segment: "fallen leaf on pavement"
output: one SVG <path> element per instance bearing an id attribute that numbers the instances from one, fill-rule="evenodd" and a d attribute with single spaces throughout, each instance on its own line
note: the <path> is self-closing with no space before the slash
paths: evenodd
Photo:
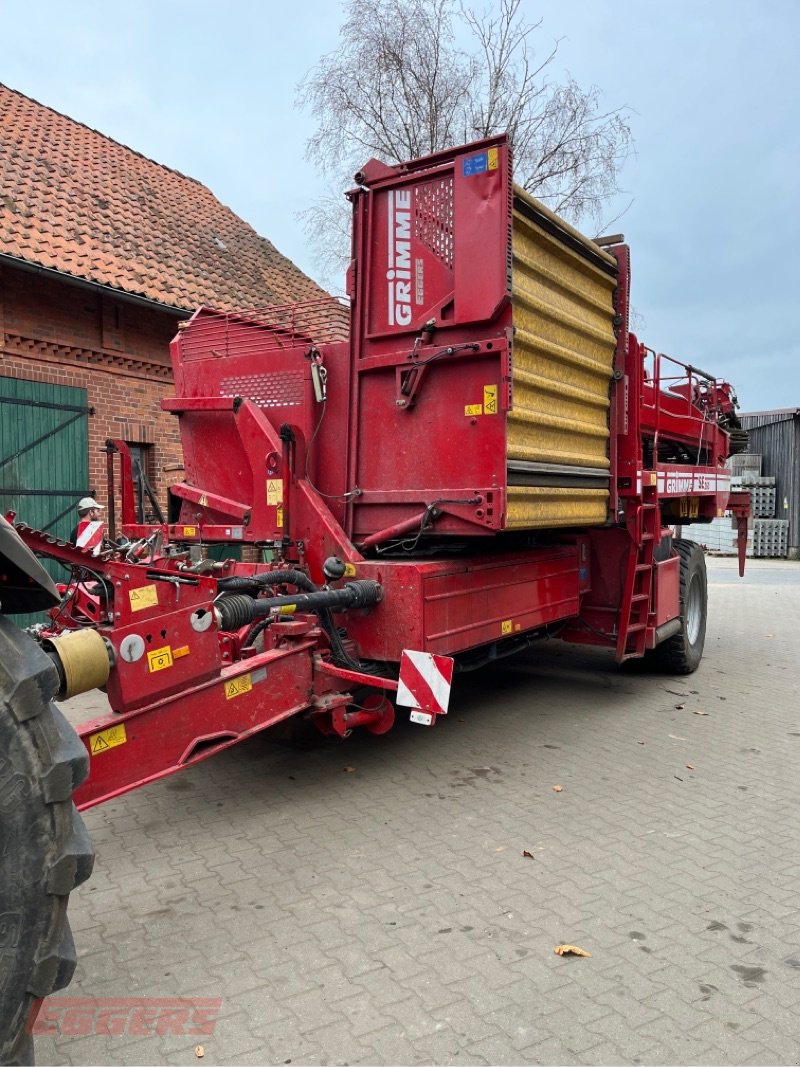
<path id="1" fill-rule="evenodd" d="M 554 947 L 554 953 L 560 956 L 568 955 L 573 955 L 591 958 L 591 953 L 577 946 L 567 944 L 563 944 Z"/>
<path id="2" fill-rule="evenodd" d="M 559 792 L 563 791 L 563 786 L 559 784 L 557 784 L 553 786 L 553 790 L 557 792 Z"/>
<path id="3" fill-rule="evenodd" d="M 694 765 L 686 763 L 686 768 L 690 770 L 695 770 Z"/>
<path id="4" fill-rule="evenodd" d="M 680 704 L 675 705 L 675 709 L 678 710 L 682 710 L 687 706 L 683 703 L 682 703 Z"/>
<path id="5" fill-rule="evenodd" d="M 693 714 L 701 716 L 708 716 L 709 713 L 705 711 L 699 710 L 695 710 L 694 709 Z"/>
<path id="6" fill-rule="evenodd" d="M 205 1053 L 204 1051 L 204 1047 L 201 1045 L 197 1045 L 194 1050 L 197 1058 L 203 1058 Z"/>
<path id="7" fill-rule="evenodd" d="M 535 858 L 534 854 L 527 850 L 523 850 L 522 855 L 523 857 L 528 858 L 534 859 Z"/>
<path id="8" fill-rule="evenodd" d="M 353 773 L 355 772 L 355 768 L 350 766 L 345 766 L 342 770 L 346 773 Z"/>
<path id="9" fill-rule="evenodd" d="M 638 743 L 640 745 L 645 745 L 645 741 L 643 740 L 639 740 Z"/>

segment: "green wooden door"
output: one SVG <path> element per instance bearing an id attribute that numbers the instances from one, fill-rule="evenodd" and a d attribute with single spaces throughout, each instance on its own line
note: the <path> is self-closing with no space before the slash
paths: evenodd
<path id="1" fill-rule="evenodd" d="M 20 522 L 67 540 L 77 522 L 76 502 L 91 491 L 88 485 L 88 408 L 86 390 L 4 377 L 0 377 L 0 509 L 3 514 L 14 510 Z M 65 581 L 66 571 L 58 564 L 44 560 L 44 564 L 56 581 Z M 15 616 L 18 625 L 28 625 L 28 616 Z"/>

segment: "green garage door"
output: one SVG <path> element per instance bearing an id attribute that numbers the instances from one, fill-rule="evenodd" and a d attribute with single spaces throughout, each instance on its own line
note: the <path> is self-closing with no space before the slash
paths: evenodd
<path id="1" fill-rule="evenodd" d="M 77 521 L 76 502 L 88 493 L 88 409 L 86 390 L 10 378 L 0 377 L 0 509 L 3 514 L 13 510 L 21 522 L 67 540 Z M 58 564 L 44 562 L 56 581 L 63 581 L 67 573 Z M 18 624 L 23 624 L 23 617 L 17 617 Z"/>

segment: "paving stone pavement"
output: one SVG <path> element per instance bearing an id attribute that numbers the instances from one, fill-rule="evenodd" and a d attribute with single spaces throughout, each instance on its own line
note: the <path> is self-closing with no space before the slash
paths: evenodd
<path id="1" fill-rule="evenodd" d="M 607 653 L 547 642 L 518 660 L 457 680 L 448 717 L 430 729 L 403 724 L 384 737 L 355 736 L 345 743 L 303 751 L 263 735 L 189 770 L 85 813 L 98 855 L 93 879 L 73 895 L 70 912 L 80 959 L 69 997 L 222 997 L 218 1022 L 211 1036 L 139 1035 L 38 1038 L 38 1064 L 192 1064 L 200 1040 L 207 1064 L 746 1064 L 797 1063 L 800 1033 L 800 792 L 800 707 L 798 703 L 800 563 L 752 560 L 741 582 L 732 560 L 709 560 L 710 614 L 705 658 L 696 675 L 680 679 L 618 670 Z M 558 957 L 552 948 L 563 941 L 587 948 L 592 958 Z M 86 702 L 72 701 L 70 717 L 85 717 Z"/>

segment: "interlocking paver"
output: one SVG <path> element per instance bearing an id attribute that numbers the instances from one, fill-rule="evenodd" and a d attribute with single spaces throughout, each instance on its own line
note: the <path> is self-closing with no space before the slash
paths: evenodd
<path id="1" fill-rule="evenodd" d="M 429 731 L 403 724 L 384 738 L 356 734 L 347 744 L 300 751 L 263 735 L 181 774 L 85 813 L 98 853 L 95 877 L 75 894 L 70 909 L 80 957 L 70 996 L 219 996 L 224 1000 L 215 1034 L 202 1038 L 206 1063 L 445 1064 L 755 1063 L 796 1062 L 800 1015 L 799 809 L 795 797 L 800 765 L 800 564 L 748 560 L 748 577 L 740 585 L 732 560 L 709 560 L 711 609 L 705 659 L 698 673 L 685 679 L 619 671 L 606 653 L 549 642 L 490 671 L 457 680 L 449 717 Z M 193 1044 L 185 1036 L 40 1038 L 38 1063 L 193 1063 Z M 559 959 L 552 950 L 562 940 L 587 947 L 592 959 Z"/>

